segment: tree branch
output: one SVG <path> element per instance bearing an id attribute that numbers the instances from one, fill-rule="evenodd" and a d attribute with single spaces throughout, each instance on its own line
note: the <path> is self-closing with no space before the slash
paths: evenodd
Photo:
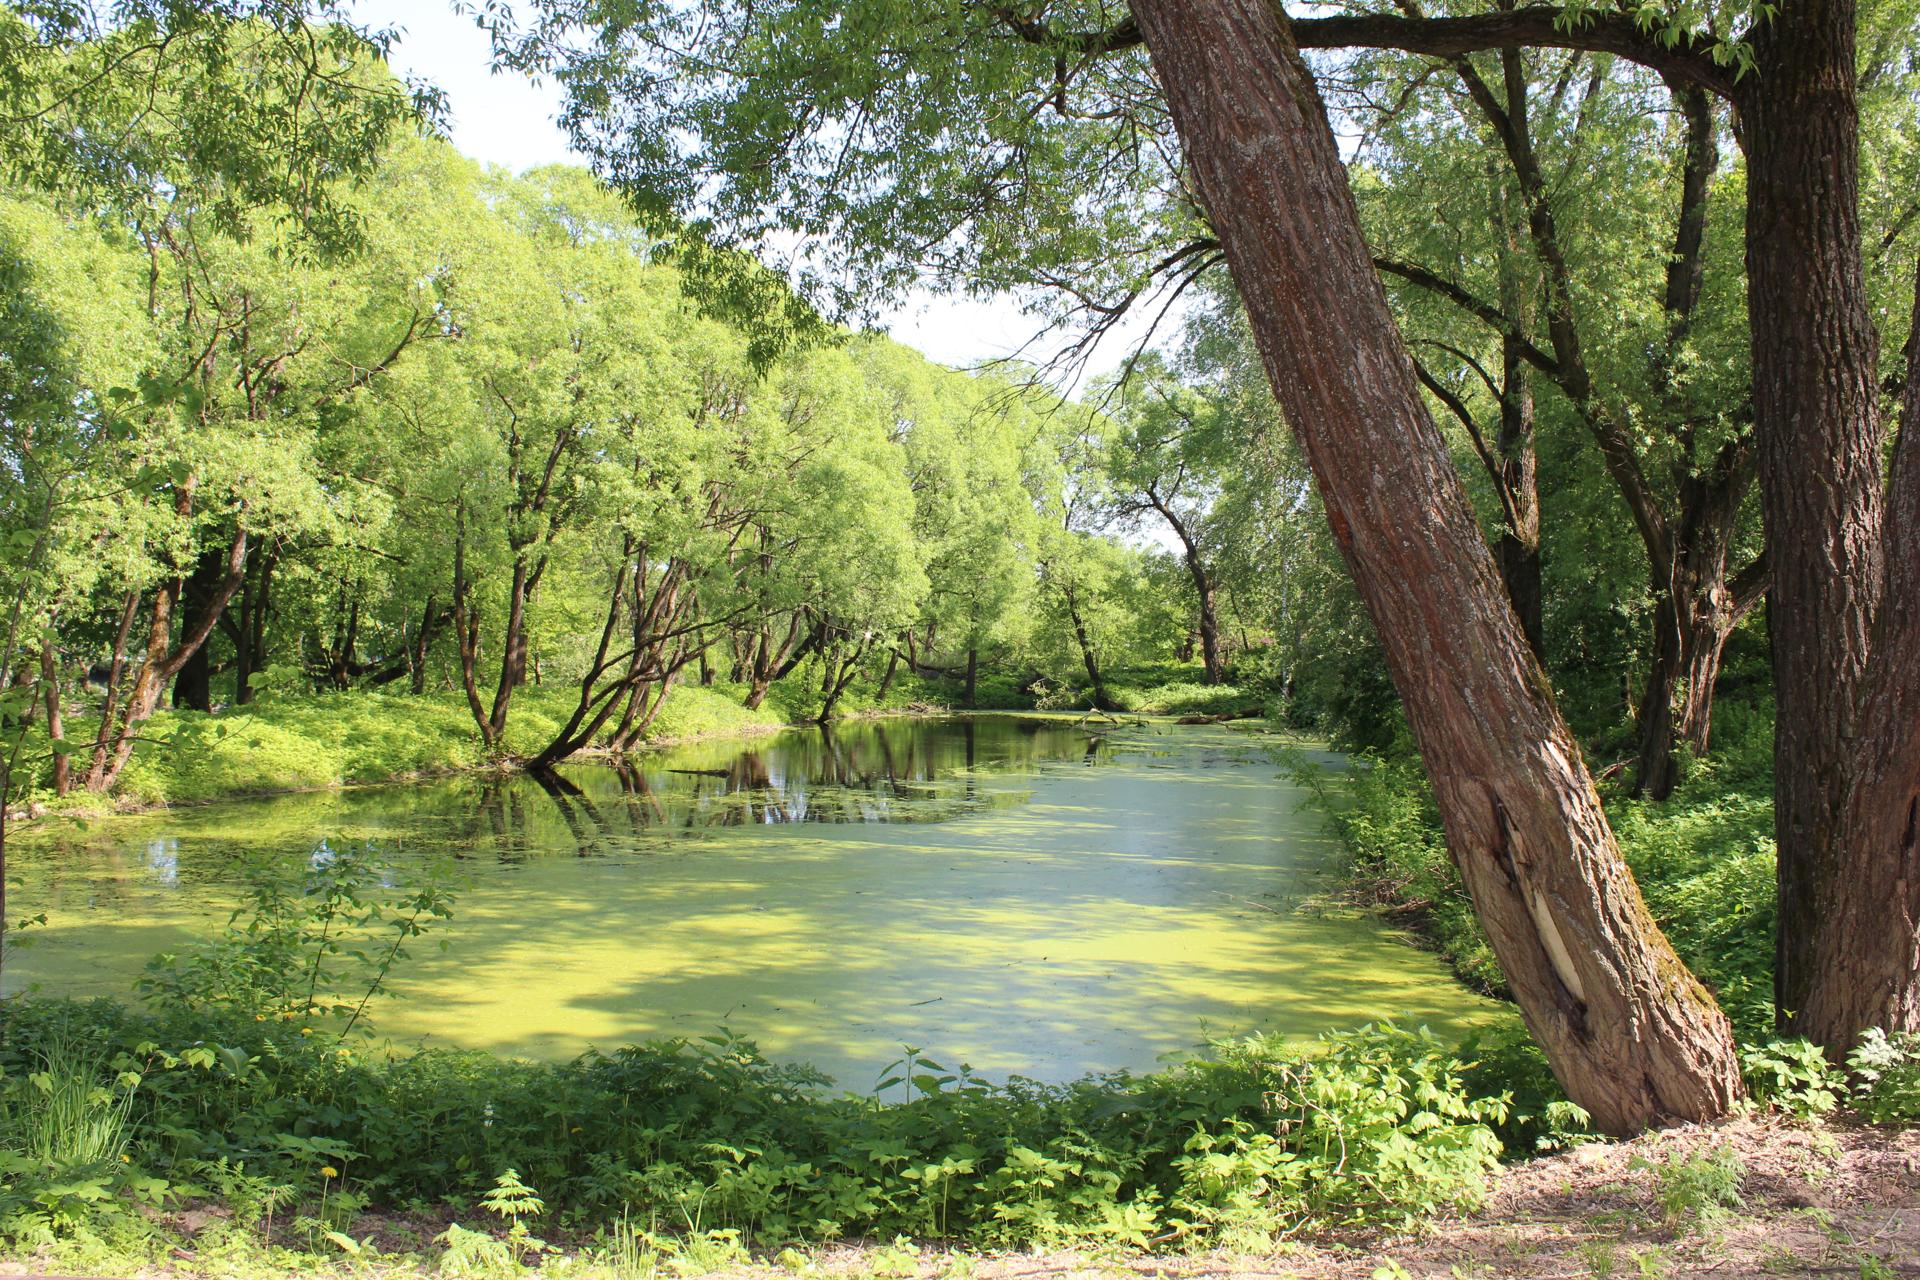
<path id="1" fill-rule="evenodd" d="M 1711 40 L 1695 35 L 1681 35 L 1670 47 L 1658 32 L 1641 29 L 1633 17 L 1625 12 L 1588 12 L 1574 17 L 1558 7 L 1534 6 L 1467 16 L 1411 18 L 1387 13 L 1293 19 L 1291 26 L 1301 49 L 1389 48 L 1446 59 L 1497 48 L 1540 47 L 1612 53 L 1653 69 L 1672 80 L 1692 85 L 1730 100 L 1734 94 L 1733 70 L 1714 63 Z"/>

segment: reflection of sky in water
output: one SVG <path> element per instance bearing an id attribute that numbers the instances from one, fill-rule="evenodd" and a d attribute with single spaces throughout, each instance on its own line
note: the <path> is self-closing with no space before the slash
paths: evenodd
<path id="1" fill-rule="evenodd" d="M 315 870 L 349 846 L 373 841 L 406 879 L 451 853 L 462 868 L 447 948 L 416 946 L 377 1017 L 385 1035 L 546 1056 L 729 1025 L 777 1058 L 813 1061 L 848 1084 L 863 1084 L 907 1042 L 991 1074 L 1063 1079 L 1091 1070 L 1147 1067 L 1214 1030 L 1304 1034 L 1392 1014 L 1452 1029 L 1488 1010 L 1446 978 L 1440 964 L 1372 923 L 1295 909 L 1314 889 L 1327 838 L 1254 737 L 1219 727 L 1090 728 L 985 716 L 976 721 L 873 722 L 743 744 L 705 744 L 639 758 L 629 768 L 581 764 L 552 779 L 482 776 L 225 805 L 105 822 L 49 840 L 45 828 L 15 858 L 22 908 L 48 912 L 47 945 L 8 959 L 9 987 L 39 980 L 50 990 L 125 993 L 147 956 L 224 929 L 244 859 L 276 851 Z"/>
<path id="2" fill-rule="evenodd" d="M 173 838 L 162 838 L 149 841 L 146 850 L 146 864 L 152 880 L 171 886 L 178 883 L 179 871 L 178 840 Z"/>

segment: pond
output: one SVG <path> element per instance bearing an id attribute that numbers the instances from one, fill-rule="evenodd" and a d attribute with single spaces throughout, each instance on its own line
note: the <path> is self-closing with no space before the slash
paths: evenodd
<path id="1" fill-rule="evenodd" d="M 1296 1037 L 1389 1016 L 1451 1032 L 1491 1017 L 1493 1006 L 1458 987 L 1437 960 L 1376 921 L 1314 907 L 1331 851 L 1319 821 L 1273 755 L 1278 739 L 1237 727 L 986 716 L 877 720 L 657 751 L 621 767 L 580 763 L 545 781 L 510 773 L 246 801 L 34 831 L 14 848 L 14 912 L 48 918 L 8 954 L 7 988 L 125 996 L 148 956 L 222 929 L 250 853 L 308 859 L 322 840 L 375 841 L 398 867 L 452 866 L 458 903 L 445 948 L 419 945 L 377 1011 L 384 1037 L 551 1057 L 648 1038 L 732 1029 L 778 1059 L 810 1061 L 849 1087 L 866 1088 L 905 1043 L 989 1075 L 1063 1080 L 1096 1071 L 1149 1068 L 1216 1035 L 1262 1030 Z"/>

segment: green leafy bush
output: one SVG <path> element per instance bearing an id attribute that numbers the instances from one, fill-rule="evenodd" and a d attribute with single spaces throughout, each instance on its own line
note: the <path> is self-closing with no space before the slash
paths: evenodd
<path id="1" fill-rule="evenodd" d="M 1610 791 L 1605 797 L 1610 822 L 1651 910 L 1687 965 L 1711 987 L 1743 1039 L 1763 1040 L 1773 1029 L 1772 972 L 1775 879 L 1771 783 L 1765 765 L 1772 721 L 1758 711 L 1727 702 L 1720 707 L 1714 757 L 1693 763 L 1685 786 L 1667 801 L 1653 802 Z M 1309 786 L 1348 858 L 1347 879 L 1353 895 L 1412 920 L 1468 984 L 1498 994 L 1504 982 L 1454 867 L 1423 768 L 1409 751 L 1386 755 L 1358 755 L 1347 772 L 1331 772 L 1294 762 L 1295 776 Z"/>
<path id="2" fill-rule="evenodd" d="M 1766 1102 L 1792 1115 L 1810 1119 L 1834 1111 L 1846 1089 L 1845 1074 L 1834 1070 L 1819 1047 L 1804 1039 L 1772 1039 L 1742 1048 L 1741 1057 L 1747 1087 L 1756 1100 Z"/>
<path id="3" fill-rule="evenodd" d="M 120 1072 L 140 1077 L 127 1116 L 128 1169 L 177 1195 L 215 1192 L 258 1212 L 275 1201 L 261 1187 L 284 1187 L 296 1202 L 484 1206 L 501 1200 L 497 1172 L 509 1168 L 561 1223 L 647 1222 L 697 1234 L 726 1229 L 758 1242 L 905 1235 L 1004 1247 L 1081 1243 L 1257 1242 L 1299 1224 L 1406 1219 L 1477 1199 L 1501 1148 L 1493 1132 L 1508 1102 L 1469 1091 L 1465 1064 L 1430 1035 L 1381 1026 L 1329 1037 L 1311 1053 L 1256 1040 L 1219 1046 L 1215 1054 L 1148 1077 L 1099 1077 L 1059 1086 L 941 1071 L 918 1054 L 899 1084 L 906 1101 L 828 1094 L 818 1073 L 765 1061 L 750 1044 L 724 1036 L 643 1045 L 548 1065 L 438 1049 L 388 1058 L 312 1029 L 218 1007 L 137 1012 L 114 1004 L 23 1000 L 5 1008 L 6 1140 L 13 1145 L 34 1046 L 72 1042 L 108 1083 Z"/>
<path id="4" fill-rule="evenodd" d="M 1848 1068 L 1853 1086 L 1852 1104 L 1862 1115 L 1875 1123 L 1908 1123 L 1920 1120 L 1920 1033 L 1908 1032 L 1890 1035 L 1877 1027 L 1866 1032 L 1848 1057 Z"/>

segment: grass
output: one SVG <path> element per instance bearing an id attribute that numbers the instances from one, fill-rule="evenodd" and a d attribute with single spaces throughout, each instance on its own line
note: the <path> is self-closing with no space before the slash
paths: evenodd
<path id="1" fill-rule="evenodd" d="M 532 754 L 556 732 L 571 709 L 572 691 L 564 688 L 527 688 L 516 693 L 503 750 L 495 757 L 484 748 L 461 694 L 437 693 L 415 696 L 363 690 L 315 695 L 268 693 L 252 705 L 215 712 L 162 711 L 142 726 L 138 745 L 110 801 L 79 791 L 51 807 L 56 812 L 80 814 L 108 809 L 197 803 L 249 795 L 391 781 L 484 767 L 495 759 Z M 769 731 L 784 723 L 774 708 L 748 709 L 741 704 L 745 692 L 733 687 L 686 685 L 672 690 L 648 738 L 655 743 Z M 76 720 L 68 730 L 70 741 L 88 741 L 94 725 Z"/>
<path id="2" fill-rule="evenodd" d="M 24 798 L 55 813 L 77 816 L 285 792 L 394 781 L 479 768 L 535 753 L 555 734 L 574 706 L 571 686 L 525 687 L 516 692 L 504 741 L 495 753 L 484 748 L 462 695 L 448 690 L 415 696 L 368 689 L 315 694 L 264 690 L 253 704 L 212 713 L 161 710 L 142 726 L 135 751 L 110 799 L 78 791 L 57 803 L 44 789 Z M 647 738 L 656 745 L 707 737 L 743 736 L 814 721 L 820 709 L 819 670 L 809 663 L 773 686 L 760 709 L 747 709 L 744 685 L 679 683 L 670 692 Z M 1113 691 L 1128 711 L 1177 715 L 1245 710 L 1262 704 L 1258 691 L 1200 683 L 1196 664 L 1170 665 L 1117 672 Z M 857 680 L 836 705 L 835 716 L 883 714 L 927 707 L 963 707 L 965 687 L 957 680 L 923 678 L 901 671 L 881 697 L 876 675 Z M 975 686 L 975 707 L 982 710 L 1031 710 L 1036 703 L 1016 673 L 983 669 Z M 70 714 L 66 734 L 71 742 L 90 742 L 98 719 Z"/>

